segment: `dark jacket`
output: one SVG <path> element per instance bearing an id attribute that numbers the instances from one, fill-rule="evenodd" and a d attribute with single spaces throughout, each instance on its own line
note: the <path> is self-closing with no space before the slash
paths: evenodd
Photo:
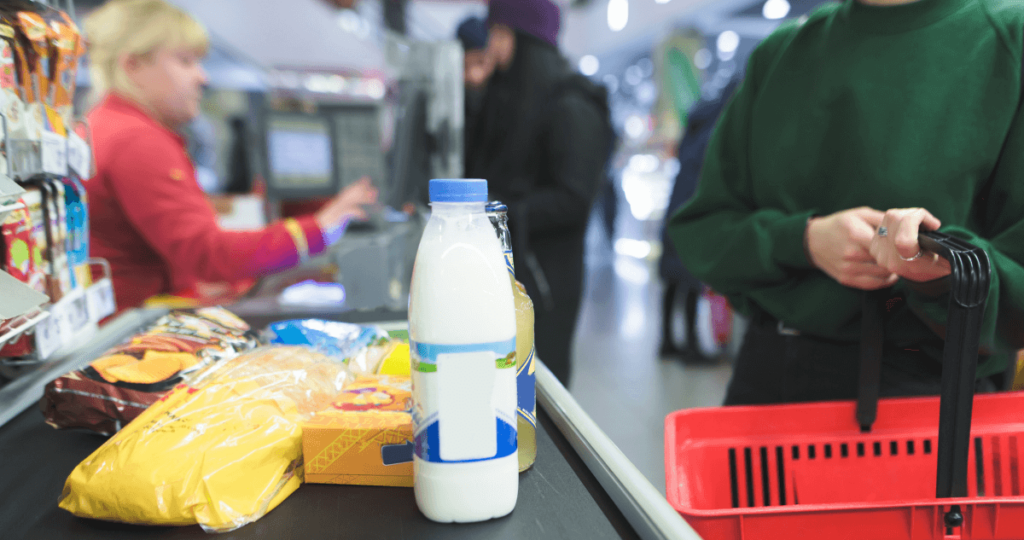
<path id="1" fill-rule="evenodd" d="M 606 91 L 573 71 L 553 46 L 519 32 L 514 62 L 507 71 L 496 73 L 491 81 L 471 139 L 467 140 L 467 176 L 488 179 L 491 199 L 499 199 L 508 205 L 518 274 L 529 289 L 535 279 L 537 289 L 529 291 L 539 309 L 550 309 L 559 295 L 577 303 L 581 290 L 584 235 L 593 202 L 604 178 L 614 136 L 610 122 Z M 556 294 L 562 288 L 566 295 Z"/>
<path id="2" fill-rule="evenodd" d="M 742 80 L 741 76 L 737 75 L 716 95 L 701 99 L 688 112 L 685 134 L 680 143 L 677 155 L 680 167 L 671 195 L 666 215 L 666 222 L 677 211 L 695 194 L 709 143 L 718 119 Z M 702 283 L 685 268 L 676 251 L 674 243 L 668 238 L 664 228 L 662 233 L 664 250 L 660 262 L 659 271 L 664 281 L 678 283 L 692 289 L 702 289 Z"/>

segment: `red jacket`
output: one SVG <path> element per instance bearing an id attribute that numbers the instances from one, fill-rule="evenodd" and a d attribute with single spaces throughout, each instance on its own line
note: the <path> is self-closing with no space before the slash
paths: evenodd
<path id="1" fill-rule="evenodd" d="M 139 306 L 150 296 L 191 288 L 198 282 L 228 282 L 255 277 L 293 266 L 310 255 L 316 255 L 325 249 L 322 233 L 311 216 L 277 222 L 259 231 L 234 232 L 222 230 L 218 224 L 216 213 L 197 183 L 183 138 L 160 124 L 127 99 L 110 93 L 89 115 L 97 175 L 85 183 L 88 195 L 92 254 L 107 259 L 112 266 L 114 290 L 119 309 Z"/>

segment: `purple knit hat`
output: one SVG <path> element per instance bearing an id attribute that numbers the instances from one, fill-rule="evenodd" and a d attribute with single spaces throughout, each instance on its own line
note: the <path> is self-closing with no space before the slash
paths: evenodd
<path id="1" fill-rule="evenodd" d="M 561 20 L 560 9 L 550 0 L 490 0 L 489 6 L 488 25 L 501 24 L 511 28 L 531 35 L 556 47 Z"/>

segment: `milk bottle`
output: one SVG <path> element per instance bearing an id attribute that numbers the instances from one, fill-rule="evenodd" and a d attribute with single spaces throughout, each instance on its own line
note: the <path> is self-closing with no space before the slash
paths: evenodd
<path id="1" fill-rule="evenodd" d="M 431 213 L 416 255 L 410 294 L 409 319 L 412 362 L 415 444 L 414 466 L 416 503 L 426 517 L 437 522 L 474 522 L 510 514 L 517 500 L 518 482 L 516 362 L 516 316 L 512 288 L 499 241 L 486 214 L 487 184 L 485 180 L 430 180 Z"/>
<path id="2" fill-rule="evenodd" d="M 499 201 L 492 201 L 486 207 L 489 218 L 502 245 L 506 263 L 513 285 L 513 292 L 516 311 L 517 332 L 516 339 L 517 363 L 517 426 L 519 471 L 522 472 L 530 468 L 536 460 L 536 413 L 534 327 L 534 306 L 523 285 L 515 279 L 515 270 L 511 236 L 508 226 L 508 207 Z"/>

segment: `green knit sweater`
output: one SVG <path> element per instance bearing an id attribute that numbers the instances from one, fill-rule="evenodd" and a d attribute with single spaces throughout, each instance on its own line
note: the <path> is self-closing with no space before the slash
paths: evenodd
<path id="1" fill-rule="evenodd" d="M 821 7 L 811 16 L 778 29 L 757 48 L 750 59 L 745 81 L 723 115 L 710 144 L 697 195 L 670 220 L 669 231 L 686 266 L 748 315 L 760 310 L 807 334 L 856 342 L 860 332 L 861 292 L 842 286 L 809 263 L 802 244 L 807 218 L 861 206 L 879 209 L 925 207 L 943 222 L 942 231 L 971 241 L 987 250 L 994 266 L 981 340 L 983 351 L 992 354 L 979 364 L 979 377 L 999 372 L 1024 332 L 1024 122 L 1020 110 L 1024 40 L 1024 3 L 1017 0 L 925 0 L 898 6 L 874 7 L 850 0 Z M 891 293 L 906 300 L 895 304 L 886 321 L 886 342 L 899 347 L 920 347 L 939 359 L 948 294 L 933 295 L 901 280 Z"/>

